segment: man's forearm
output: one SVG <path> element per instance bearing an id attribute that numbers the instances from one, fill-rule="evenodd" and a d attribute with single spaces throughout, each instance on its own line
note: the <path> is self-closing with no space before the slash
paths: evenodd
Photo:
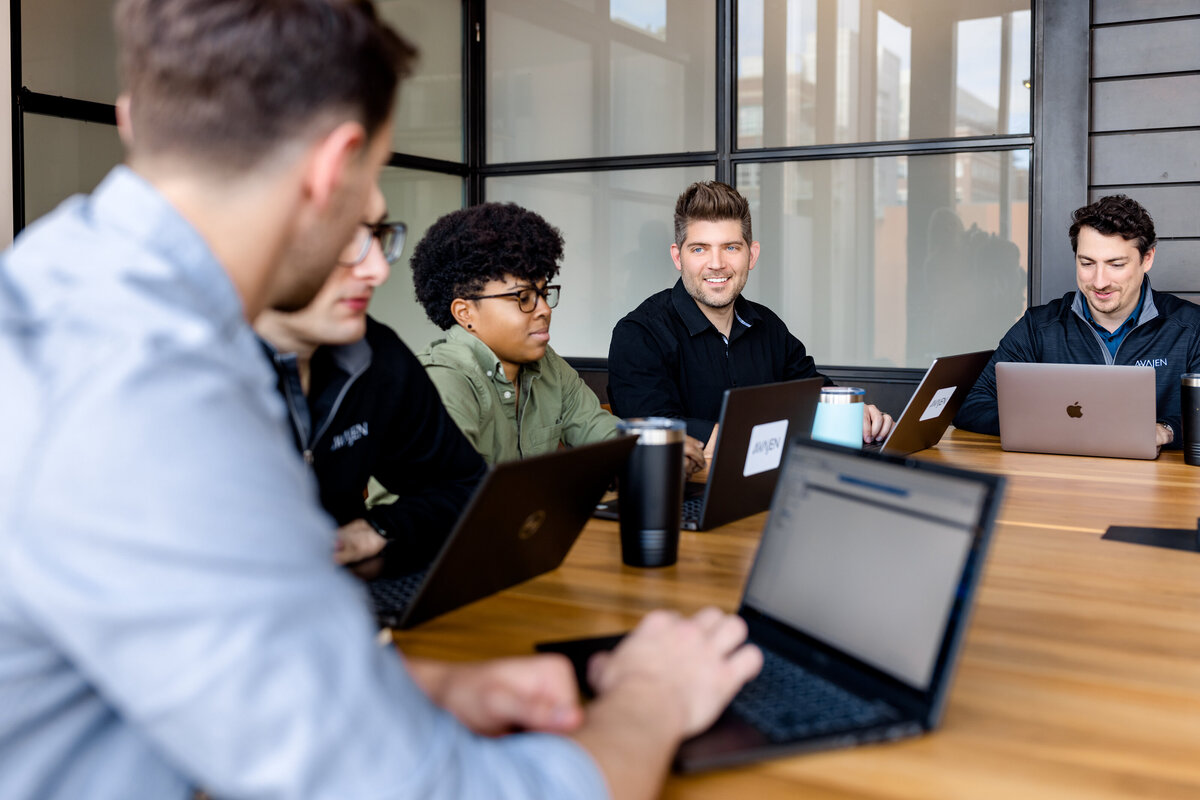
<path id="1" fill-rule="evenodd" d="M 636 800 L 657 797 L 672 758 L 682 738 L 681 711 L 669 695 L 664 696 L 660 687 L 652 683 L 630 680 L 589 705 L 584 725 L 571 736 L 589 752 L 600 768 L 615 800 Z"/>

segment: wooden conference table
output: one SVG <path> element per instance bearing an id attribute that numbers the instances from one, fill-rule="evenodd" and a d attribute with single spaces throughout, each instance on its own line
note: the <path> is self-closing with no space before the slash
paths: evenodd
<path id="1" fill-rule="evenodd" d="M 928 736 L 890 744 L 805 755 L 701 775 L 669 778 L 663 796 L 670 798 L 1072 798 L 1200 798 L 1200 553 L 1113 542 L 1099 538 L 1109 525 L 1194 528 L 1200 515 L 1200 468 L 1186 466 L 1177 450 L 1149 462 L 1002 452 L 996 438 L 952 430 L 922 458 L 1009 476 L 1008 488 L 964 653 L 942 728 Z M 653 571 L 621 566 L 616 523 L 592 520 L 561 569 L 396 636 L 407 653 L 456 660 L 530 653 L 535 641 L 616 632 L 630 628 L 644 612 L 663 605 L 689 613 L 708 603 L 734 611 L 766 516 L 762 514 L 704 533 L 683 533 L 678 565 Z"/>

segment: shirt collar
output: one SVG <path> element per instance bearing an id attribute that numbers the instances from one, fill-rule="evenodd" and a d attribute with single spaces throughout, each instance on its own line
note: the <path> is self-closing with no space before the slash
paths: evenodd
<path id="1" fill-rule="evenodd" d="M 679 278 L 672 289 L 671 297 L 673 305 L 683 321 L 690 335 L 695 336 L 710 329 L 716 330 L 683 285 L 682 278 Z M 750 327 L 761 319 L 757 311 L 740 293 L 734 302 L 735 320 L 746 327 Z"/>
<path id="2" fill-rule="evenodd" d="M 197 229 L 171 205 L 158 189 L 131 168 L 120 164 L 110 172 L 91 195 L 91 212 L 104 227 L 124 235 L 130 243 L 139 245 L 158 257 L 163 270 L 163 277 L 182 282 L 194 299 L 201 303 L 221 325 L 241 325 L 245 323 L 242 301 L 227 273 Z"/>
<path id="3" fill-rule="evenodd" d="M 354 375 L 368 367 L 371 362 L 372 350 L 365 336 L 359 341 L 344 345 L 325 345 L 318 349 L 329 351 L 333 364 L 349 375 Z M 294 365 L 296 359 L 295 353 L 286 353 L 281 351 L 265 338 L 258 336 L 259 340 L 269 356 L 275 361 Z"/>
<path id="4" fill-rule="evenodd" d="M 482 340 L 458 325 L 453 325 L 447 332 L 446 337 L 448 341 L 465 345 L 478 365 L 486 374 L 490 373 L 492 378 L 508 382 L 501 363 L 498 358 Z M 521 370 L 540 374 L 541 360 L 521 365 Z"/>

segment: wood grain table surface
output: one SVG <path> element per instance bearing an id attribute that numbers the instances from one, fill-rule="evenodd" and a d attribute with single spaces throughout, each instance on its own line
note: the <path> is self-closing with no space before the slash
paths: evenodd
<path id="1" fill-rule="evenodd" d="M 1003 452 L 996 438 L 950 430 L 940 444 L 917 457 L 1008 476 L 1008 486 L 976 608 L 943 726 L 931 735 L 902 742 L 792 757 L 736 769 L 667 779 L 666 798 L 1071 798 L 1200 798 L 1200 554 L 1101 540 L 1109 525 L 1195 529 L 1200 512 L 1200 467 L 1187 467 L 1178 451 L 1163 453 L 1155 462 Z M 616 522 L 591 520 L 562 568 L 396 636 L 405 653 L 456 660 L 528 654 L 536 641 L 626 631 L 648 610 L 665 606 L 689 613 L 709 603 L 734 611 L 766 517 L 763 513 L 706 533 L 683 533 L 677 565 L 652 571 L 621 566 Z"/>

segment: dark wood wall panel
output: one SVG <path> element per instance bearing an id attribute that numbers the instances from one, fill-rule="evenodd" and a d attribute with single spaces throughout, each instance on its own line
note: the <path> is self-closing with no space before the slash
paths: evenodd
<path id="1" fill-rule="evenodd" d="M 1096 82 L 1092 84 L 1092 132 L 1098 132 L 1200 126 L 1200 74 Z"/>
<path id="2" fill-rule="evenodd" d="M 1092 136 L 1091 142 L 1089 185 L 1114 185 L 1156 183 L 1172 183 L 1200 181 L 1200 133 L 1193 131 L 1167 131 L 1130 134 Z"/>
<path id="3" fill-rule="evenodd" d="M 1200 39 L 1200 18 L 1098 28 L 1092 31 L 1092 79 L 1100 78 L 1200 70 L 1200 48 L 1196 44 Z M 1143 3 L 1129 4 L 1140 7 Z"/>
<path id="4" fill-rule="evenodd" d="M 1136 200 L 1146 208 L 1154 219 L 1156 232 L 1159 237 L 1177 237 L 1181 236 L 1200 237 L 1200 185 L 1184 185 L 1180 186 L 1145 186 L 1092 188 L 1089 192 L 1089 203 L 1105 195 L 1124 194 Z"/>
<path id="5" fill-rule="evenodd" d="M 1200 240 L 1168 240 L 1160 241 L 1156 251 L 1154 264 L 1149 274 L 1156 289 L 1173 292 L 1190 293 L 1200 293 Z"/>
<path id="6" fill-rule="evenodd" d="M 1093 23 L 1100 25 L 1109 23 L 1194 15 L 1200 15 L 1200 0 L 1125 0 L 1094 0 L 1093 9 Z"/>

